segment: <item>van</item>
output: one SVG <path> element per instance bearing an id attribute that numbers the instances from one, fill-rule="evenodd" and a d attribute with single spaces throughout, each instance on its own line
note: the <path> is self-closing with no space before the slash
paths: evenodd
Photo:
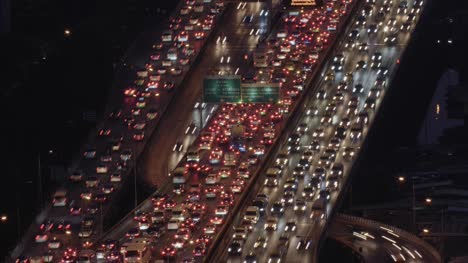
<path id="1" fill-rule="evenodd" d="M 145 263 L 150 262 L 151 257 L 151 253 L 150 249 L 149 244 L 145 243 L 132 243 L 128 245 L 126 251 L 124 255 L 124 262 L 133 263 Z"/>
<path id="2" fill-rule="evenodd" d="M 224 155 L 224 165 L 227 166 L 236 166 L 237 162 L 237 156 L 236 154 L 232 152 L 229 152 Z"/>
<path id="3" fill-rule="evenodd" d="M 246 211 L 244 217 L 244 219 L 251 221 L 255 224 L 258 222 L 260 216 L 259 209 L 258 207 L 254 206 L 249 206 Z"/>

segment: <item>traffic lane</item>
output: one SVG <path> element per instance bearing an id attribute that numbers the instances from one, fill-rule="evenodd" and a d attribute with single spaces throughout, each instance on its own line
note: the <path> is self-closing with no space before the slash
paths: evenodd
<path id="1" fill-rule="evenodd" d="M 333 199 L 331 203 L 333 203 Z M 351 65 L 354 66 L 354 65 Z M 353 63 L 352 63 L 353 64 Z"/>
<path id="2" fill-rule="evenodd" d="M 300 155 L 298 154 L 294 154 L 293 153 L 292 158 L 296 158 L 296 162 L 289 162 L 288 169 L 286 169 L 286 173 L 294 168 L 297 163 L 298 159 L 299 161 Z M 270 206 L 274 200 L 272 199 L 280 199 L 280 191 L 273 191 L 278 194 L 276 194 L 273 198 L 270 194 L 269 202 L 270 200 Z M 255 233 L 260 233 L 263 229 L 263 225 L 261 224 L 256 224 L 254 228 L 255 228 Z M 280 186 L 283 187 L 283 185 L 284 181 L 287 176 L 283 176 L 283 177 L 280 181 Z M 330 131 L 331 128 L 327 128 L 327 137 L 330 138 L 332 134 L 331 135 Z M 304 143 L 304 138 L 301 139 L 303 146 L 309 145 L 306 138 L 306 143 Z M 303 184 L 307 179 L 303 180 L 301 180 L 300 188 L 303 188 Z M 224 253 L 224 256 L 230 260 L 232 260 L 233 259 L 226 254 L 228 253 Z M 277 243 L 273 243 L 273 246 L 270 244 L 268 246 L 272 249 L 276 248 L 274 246 Z M 254 234 L 252 238 L 251 239 L 253 240 L 259 237 Z M 324 107 L 324 103 L 320 103 L 322 107 Z M 259 179 L 258 182 L 262 182 L 262 179 Z M 244 250 L 245 254 L 249 251 Z M 229 238 L 230 236 L 228 233 L 227 237 Z M 226 251 L 225 247 L 222 251 Z M 305 118 L 311 118 L 307 116 L 306 116 Z M 316 125 L 318 125 L 318 122 L 316 122 Z M 271 192 L 267 191 L 265 192 L 269 193 Z M 235 220 L 239 222 L 239 219 Z M 287 219 L 283 220 L 287 222 Z M 289 257 L 288 255 L 288 259 L 289 261 Z"/>
<path id="3" fill-rule="evenodd" d="M 330 233 L 330 237 L 345 243 L 356 251 L 364 256 L 368 262 L 378 262 L 391 261 L 392 255 L 396 258 L 408 262 L 426 262 L 432 257 L 430 256 L 424 256 L 425 250 L 414 243 L 401 238 L 401 236 L 395 237 L 384 230 L 376 227 L 375 225 L 370 225 L 366 227 L 353 225 L 353 222 L 347 222 L 347 225 L 342 223 L 334 222 Z M 393 239 L 397 242 L 394 244 L 381 236 Z M 354 231 L 360 234 L 362 233 L 361 237 L 354 235 Z"/>
<path id="4" fill-rule="evenodd" d="M 288 167 L 289 165 L 289 169 L 285 171 L 286 173 L 286 175 L 289 171 L 288 170 L 293 168 L 297 163 L 298 162 L 296 162 L 299 157 L 297 157 L 296 161 L 294 160 L 290 161 Z M 327 132 L 327 136 L 329 137 L 324 139 L 326 140 L 322 140 L 326 142 L 327 142 L 330 136 L 329 132 Z M 270 195 L 270 203 L 272 200 L 274 198 L 279 198 L 277 197 L 273 197 L 273 198 Z M 303 188 L 302 183 L 306 181 L 307 180 L 302 180 L 304 181 L 301 181 L 301 186 L 298 186 L 301 188 L 302 186 Z M 258 223 L 255 230 L 259 230 L 257 228 L 261 228 L 260 229 L 262 228 L 258 226 Z M 281 187 L 284 186 L 282 185 L 284 181 L 282 179 L 281 182 Z M 254 238 L 251 239 L 255 239 L 256 236 L 254 234 Z M 290 259 L 289 255 L 288 257 L 288 261 Z M 306 146 L 307 144 L 308 143 L 306 139 Z M 305 139 L 303 138 L 302 138 L 301 141 Z M 309 117 L 304 117 L 307 118 Z M 313 131 L 313 126 L 312 129 Z M 346 167 L 345 169 L 347 169 Z"/>
<path id="5" fill-rule="evenodd" d="M 368 86 L 372 87 L 373 83 L 372 78 L 373 80 L 372 73 L 368 73 L 367 76 L 367 86 Z M 333 207 L 335 195 L 333 193 L 332 195 L 332 201 L 327 205 L 330 212 Z M 387 56 L 387 60 L 388 58 L 391 62 L 395 58 L 391 56 Z M 365 136 L 367 133 L 367 129 L 366 129 L 363 136 Z M 377 103 L 379 106 L 380 102 L 380 98 Z M 394 70 L 393 66 L 390 70 L 391 73 L 393 69 Z M 373 113 L 371 116 L 371 120 L 372 118 Z M 347 172 L 344 173 L 347 174 Z M 396 53 L 398 53 L 397 51 Z M 374 74 L 375 76 L 375 73 Z"/>
<path id="6" fill-rule="evenodd" d="M 145 181 L 154 187 L 163 185 L 168 180 L 167 173 L 168 170 L 167 163 L 168 156 L 164 157 L 161 153 L 170 153 L 177 139 L 177 136 L 185 130 L 187 124 L 183 120 L 189 119 L 194 105 L 198 102 L 201 95 L 201 91 L 204 77 L 212 66 L 218 62 L 218 58 L 216 52 L 216 43 L 209 42 L 202 59 L 193 70 L 186 82 L 186 86 L 179 94 L 175 101 L 168 108 L 165 115 L 160 121 L 159 127 L 165 127 L 156 130 L 149 143 L 148 153 L 143 164 L 143 170 Z M 232 8 L 226 11 L 226 20 L 233 19 L 236 15 Z M 220 24 L 219 32 L 227 27 Z M 207 113 L 205 111 L 204 118 L 206 120 Z"/>
<path id="7" fill-rule="evenodd" d="M 60 209 L 52 208 L 50 213 L 49 219 L 55 220 L 57 219 L 70 221 L 74 224 L 73 227 L 75 231 L 76 225 L 80 223 L 76 216 L 71 217 L 67 215 L 66 209 Z M 112 129 L 114 134 L 122 134 L 124 138 L 129 139 L 132 135 L 124 125 L 120 123 L 116 124 L 115 122 L 105 122 L 104 127 Z M 87 188 L 84 187 L 78 187 L 77 191 L 70 192 L 69 197 L 70 199 L 75 201 L 78 205 L 80 202 L 80 193 Z M 106 152 L 105 148 L 109 145 L 107 143 L 103 143 L 103 140 L 96 139 L 94 143 L 89 143 L 92 145 L 96 145 L 98 150 L 98 157 L 101 153 Z M 95 168 L 95 162 L 84 161 L 85 165 L 80 165 L 80 168 L 91 173 Z M 131 148 L 141 148 L 140 144 L 136 142 L 136 146 Z M 173 80 L 180 80 L 182 77 L 172 77 Z M 64 244 L 71 238 L 67 235 L 67 240 L 64 240 Z M 85 203 L 82 207 L 84 209 L 88 208 Z M 118 155 L 114 154 L 114 159 L 118 159 Z M 80 243 L 81 240 L 78 239 L 76 243 Z M 31 249 L 32 253 L 34 254 L 34 249 Z M 130 142 L 130 144 L 135 144 L 134 142 Z M 200 45 L 195 44 L 196 47 Z M 77 164 L 73 165 L 77 167 Z M 107 181 L 107 178 L 104 179 Z"/>
<path id="8" fill-rule="evenodd" d="M 281 199 L 285 180 L 289 177 L 301 158 L 303 151 L 302 149 L 299 153 L 291 153 L 288 164 L 283 171 L 283 175 L 279 181 L 278 187 L 273 188 L 261 187 L 260 192 L 262 192 L 269 195 L 269 205 L 267 209 L 267 215 L 272 203 Z M 300 144 L 304 150 L 309 145 L 312 140 L 312 134 L 314 130 L 320 126 L 320 117 L 323 112 L 324 108 L 328 101 L 319 101 L 315 100 L 311 103 L 318 108 L 320 112 L 318 116 L 309 116 L 303 113 L 299 123 L 307 123 L 309 130 L 301 138 Z M 313 170 L 316 166 L 317 158 L 315 158 L 314 161 L 308 170 L 304 178 L 299 181 L 296 197 L 301 193 L 305 183 L 308 182 Z M 254 233 L 250 234 L 246 245 L 248 248 L 250 243 L 254 243 L 257 237 L 256 233 L 261 233 L 263 229 L 263 220 L 254 226 Z M 320 140 L 322 147 L 321 151 L 313 156 L 320 156 L 332 135 L 333 127 L 326 127 L 325 132 L 325 137 Z M 281 217 L 280 221 L 280 225 L 294 218 L 295 214 L 288 210 L 285 217 Z M 282 144 L 281 150 L 287 148 L 287 139 Z M 243 251 L 248 255 L 249 248 Z M 310 207 L 312 202 L 308 202 L 308 210 Z M 275 244 L 271 245 L 271 250 L 275 248 Z M 263 182 L 260 178 L 257 182 L 261 183 Z M 344 107 L 340 106 L 340 108 L 342 112 Z M 334 89 L 334 84 L 330 88 Z M 328 83 L 324 83 L 324 85 L 328 85 Z M 250 244 L 251 248 L 254 244 Z"/>

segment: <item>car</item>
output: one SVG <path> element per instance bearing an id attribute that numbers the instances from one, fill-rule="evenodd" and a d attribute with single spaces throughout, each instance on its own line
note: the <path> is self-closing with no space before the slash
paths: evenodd
<path id="1" fill-rule="evenodd" d="M 193 251 L 193 255 L 197 257 L 200 257 L 205 255 L 206 253 L 206 247 L 205 243 L 201 242 L 197 245 L 196 245 Z M 194 260 L 193 262 L 195 262 Z"/>
<path id="2" fill-rule="evenodd" d="M 316 189 L 312 184 L 308 184 L 303 188 L 302 197 L 306 199 L 307 200 L 312 200 L 314 196 L 315 192 L 315 188 Z"/>
<path id="3" fill-rule="evenodd" d="M 296 246 L 296 250 L 307 250 L 311 247 L 312 243 L 312 240 L 310 239 L 304 238 L 300 238 L 297 242 Z"/>
<path id="4" fill-rule="evenodd" d="M 348 160 L 352 159 L 353 157 L 354 159 L 355 153 L 355 149 L 352 147 L 346 147 L 343 152 L 343 159 Z"/>
<path id="5" fill-rule="evenodd" d="M 288 221 L 285 225 L 285 227 L 284 231 L 287 232 L 295 232 L 297 227 L 296 224 L 297 223 L 293 220 Z"/>
<path id="6" fill-rule="evenodd" d="M 57 190 L 53 196 L 53 198 L 52 202 L 54 207 L 63 207 L 67 205 L 67 192 L 64 190 Z"/>
<path id="7" fill-rule="evenodd" d="M 84 176 L 84 175 L 83 171 L 79 170 L 75 170 L 75 171 L 71 173 L 69 178 L 70 180 L 70 181 L 74 182 L 78 182 L 82 181 L 82 180 Z"/>
<path id="8" fill-rule="evenodd" d="M 204 229 L 204 233 L 207 235 L 214 235 L 216 233 L 217 227 L 216 225 L 212 223 L 208 223 L 205 227 Z"/>
<path id="9" fill-rule="evenodd" d="M 172 246 L 170 246 L 163 248 L 161 251 L 161 256 L 162 256 L 167 259 L 171 259 L 175 258 L 176 253 L 176 249 Z"/>
<path id="10" fill-rule="evenodd" d="M 262 236 L 259 236 L 256 240 L 254 244 L 254 248 L 266 248 L 266 247 L 268 244 L 268 237 L 266 236 L 260 235 Z"/>
<path id="11" fill-rule="evenodd" d="M 294 211 L 303 212 L 306 210 L 306 204 L 304 200 L 300 199 L 296 199 L 296 201 L 294 207 Z M 304 194 L 304 189 L 303 192 Z"/>
<path id="12" fill-rule="evenodd" d="M 62 244 L 58 238 L 57 237 L 53 237 L 50 241 L 49 239 L 48 246 L 46 246 L 50 249 L 58 249 L 60 248 Z"/>
<path id="13" fill-rule="evenodd" d="M 228 248 L 228 253 L 231 255 L 237 255 L 242 254 L 242 250 L 243 246 L 242 241 L 238 240 L 233 240 L 230 244 Z"/>
<path id="14" fill-rule="evenodd" d="M 115 172 L 110 175 L 109 179 L 111 183 L 118 183 L 122 181 L 122 177 L 120 172 Z"/>
<path id="15" fill-rule="evenodd" d="M 275 250 L 275 252 L 272 252 L 268 258 L 268 263 L 280 263 L 281 261 L 281 257 L 282 259 L 281 253 L 279 251 L 282 251 L 281 248 L 278 252 L 278 250 Z"/>
<path id="16" fill-rule="evenodd" d="M 362 94 L 364 91 L 364 87 L 361 83 L 357 83 L 359 84 L 354 85 L 352 92 L 355 94 Z"/>
<path id="17" fill-rule="evenodd" d="M 34 240 L 35 240 L 36 243 L 43 243 L 48 241 L 49 240 L 49 236 L 47 232 L 42 230 L 41 232 L 36 235 Z"/>
<path id="18" fill-rule="evenodd" d="M 320 190 L 319 194 L 319 198 L 322 198 L 326 200 L 330 200 L 330 192 L 327 190 Z"/>
<path id="19" fill-rule="evenodd" d="M 184 148 L 183 142 L 179 141 L 177 141 L 174 145 L 172 150 L 174 151 L 172 152 L 179 152 L 183 151 L 183 146 Z"/>
<path id="20" fill-rule="evenodd" d="M 290 177 L 286 179 L 284 185 L 284 189 L 285 193 L 288 192 L 296 192 L 298 188 L 298 179 L 295 177 Z"/>
<path id="21" fill-rule="evenodd" d="M 245 227 L 241 226 L 234 228 L 233 240 L 245 240 L 247 237 L 248 231 Z"/>
<path id="22" fill-rule="evenodd" d="M 390 34 L 388 34 L 384 39 L 384 43 L 388 46 L 395 46 L 398 42 L 398 34 L 394 33 Z"/>
<path id="23" fill-rule="evenodd" d="M 170 219 L 167 224 L 167 229 L 171 231 L 173 231 L 178 230 L 180 225 L 180 221 L 176 219 Z"/>
<path id="24" fill-rule="evenodd" d="M 243 263 L 256 263 L 258 262 L 257 257 L 254 253 L 255 252 L 250 252 L 249 254 L 244 257 L 244 259 Z"/>
<path id="25" fill-rule="evenodd" d="M 304 134 L 308 131 L 308 127 L 307 123 L 300 123 L 296 129 L 296 131 L 300 134 Z"/>
<path id="26" fill-rule="evenodd" d="M 293 191 L 289 191 L 284 192 L 282 199 L 281 197 L 281 202 L 285 205 L 291 205 L 293 204 L 295 199 L 295 195 Z"/>
<path id="27" fill-rule="evenodd" d="M 280 216 L 283 215 L 284 211 L 284 204 L 281 202 L 274 202 L 270 210 L 271 214 L 274 215 Z"/>
<path id="28" fill-rule="evenodd" d="M 283 247 L 287 249 L 289 246 L 289 239 L 290 239 L 288 234 L 282 234 L 279 238 L 279 246 Z"/>
<path id="29" fill-rule="evenodd" d="M 269 231 L 276 231 L 277 229 L 278 223 L 278 219 L 273 217 L 269 217 L 271 218 L 266 219 L 264 227 L 264 230 Z"/>
<path id="30" fill-rule="evenodd" d="M 367 63 L 363 60 L 361 60 L 357 62 L 356 65 L 356 70 L 363 70 L 367 69 Z"/>
<path id="31" fill-rule="evenodd" d="M 378 30 L 378 25 L 376 24 L 370 24 L 367 29 L 367 31 L 368 35 L 372 35 L 377 34 L 377 33 L 379 29 Z"/>

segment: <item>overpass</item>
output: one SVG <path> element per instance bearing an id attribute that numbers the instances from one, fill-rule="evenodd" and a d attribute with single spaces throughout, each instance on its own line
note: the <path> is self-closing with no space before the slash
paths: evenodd
<path id="1" fill-rule="evenodd" d="M 433 247 L 418 237 L 401 229 L 395 227 L 371 220 L 344 214 L 337 214 L 333 219 L 328 232 L 328 236 L 344 244 L 352 249 L 357 253 L 361 254 L 366 263 L 373 263 L 397 261 L 414 262 L 437 263 L 442 262 L 440 255 Z"/>

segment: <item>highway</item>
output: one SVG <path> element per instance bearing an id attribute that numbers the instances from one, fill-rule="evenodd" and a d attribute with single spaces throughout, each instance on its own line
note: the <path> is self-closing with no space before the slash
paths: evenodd
<path id="1" fill-rule="evenodd" d="M 325 8 L 283 17 L 281 22 L 259 49 L 257 44 L 267 33 L 268 14 L 263 3 L 228 4 L 221 16 L 209 19 L 208 13 L 217 13 L 225 8 L 217 2 L 195 6 L 188 0 L 186 6 L 181 2 L 171 23 L 173 35 L 164 32 L 160 37 L 166 44 L 155 43 L 153 52 L 145 70 L 139 71 L 135 85 L 125 89 L 125 100 L 99 128 L 98 136 L 92 139 L 73 171 L 79 171 L 65 187 L 67 191 L 65 206 L 48 208 L 42 215 L 42 222 L 54 221 L 40 230 L 37 224 L 35 232 L 14 253 L 35 258 L 49 251 L 56 261 L 63 257 L 75 257 L 74 252 L 63 253 L 65 249 L 98 248 L 98 261 L 116 257 L 116 262 L 136 256 L 126 252 L 128 244 L 147 243 L 151 258 L 187 262 L 202 261 L 214 240 L 223 239 L 222 247 L 217 249 L 216 262 L 243 262 L 248 254 L 260 262 L 270 262 L 277 255 L 288 262 L 314 262 L 317 242 L 323 233 L 329 216 L 335 208 L 335 203 L 349 176 L 349 171 L 371 124 L 383 96 L 420 13 L 409 16 L 413 1 L 403 10 L 391 1 L 366 6 L 364 18 L 354 17 L 342 40 L 321 72 L 322 78 L 310 88 L 321 93 L 313 93 L 302 106 L 297 103 L 307 88 L 318 60 L 329 48 L 329 43 L 349 8 L 346 2 L 328 2 Z M 278 105 L 260 104 L 224 104 L 219 107 L 200 103 L 203 78 L 208 74 L 238 74 L 246 78 L 253 69 L 255 79 L 281 83 L 282 100 Z M 159 189 L 157 195 L 139 205 L 137 213 L 130 214 L 102 237 L 101 220 L 113 195 L 118 191 L 122 182 L 131 178 L 133 162 L 147 143 L 140 173 L 151 186 Z M 227 251 L 233 248 L 234 227 L 240 224 L 251 201 L 239 203 L 252 183 L 257 183 L 255 190 L 266 195 L 267 203 L 266 212 L 257 223 L 242 222 L 244 229 L 252 227 L 251 233 L 242 235 L 240 256 Z M 261 169 L 275 164 L 262 162 L 284 128 L 287 132 L 279 152 L 288 152 L 279 162 L 287 161 L 276 187 L 264 186 L 265 174 L 252 180 Z M 261 51 L 266 53 L 267 67 L 252 69 L 253 53 Z M 184 170 L 185 185 L 172 184 L 176 167 L 188 167 Z M 310 218 L 313 203 L 328 196 L 322 219 L 318 208 L 314 212 L 314 219 Z M 298 106 L 304 107 L 295 126 L 283 127 Z M 208 35 L 217 19 L 221 19 L 210 42 L 194 39 L 203 32 Z M 277 201 L 285 205 L 284 215 L 270 213 L 272 204 Z M 305 185 L 313 181 L 314 192 L 306 201 L 302 196 Z M 196 66 L 187 74 L 189 67 L 204 44 L 206 49 Z M 382 24 L 372 36 L 368 36 L 369 25 L 380 18 Z M 295 183 L 294 191 L 285 197 L 286 180 L 291 177 Z M 263 249 L 253 247 L 257 239 L 265 234 L 268 241 Z M 70 224 L 70 231 L 55 228 L 60 220 Z M 293 212 L 294 205 L 300 207 L 301 199 L 305 202 L 305 211 Z M 233 140 L 234 127 L 240 124 L 243 131 Z M 226 165 L 228 153 L 234 153 L 234 164 Z M 311 244 L 296 250 L 299 239 Z M 267 220 L 275 223 L 272 231 L 265 229 Z M 221 231 L 232 216 L 235 223 L 227 226 L 227 232 Z M 401 27 L 410 17 L 414 19 L 404 31 Z M 285 234 L 286 223 L 297 228 Z M 234 216 L 231 210 L 241 205 L 240 213 Z M 330 180 L 332 171 L 340 174 L 335 181 Z M 113 240 L 111 245 L 101 246 L 103 240 Z M 196 148 L 197 157 L 186 154 Z M 216 197 L 210 200 L 205 193 L 213 193 Z M 184 46 L 185 41 L 194 49 Z M 63 201 L 58 195 L 56 203 Z M 207 31 L 201 28 L 208 23 Z M 358 64 L 366 69 L 356 69 Z M 296 167 L 300 162 L 301 172 Z M 87 237 L 79 238 L 78 233 Z"/>
<path id="2" fill-rule="evenodd" d="M 329 234 L 330 238 L 334 239 L 344 244 L 363 256 L 366 262 L 372 263 L 377 262 L 441 262 L 440 256 L 434 248 L 418 237 L 403 230 L 374 221 L 352 216 L 341 214 L 337 214 L 334 218 L 330 228 Z"/>
<path id="3" fill-rule="evenodd" d="M 223 242 L 221 261 L 234 262 L 257 259 L 257 262 L 275 262 L 277 254 L 288 262 L 314 262 L 316 255 L 303 249 L 295 249 L 299 241 L 311 242 L 308 250 L 315 251 L 317 243 L 325 229 L 327 217 L 331 214 L 340 191 L 348 178 L 350 169 L 353 164 L 352 158 L 342 158 L 346 148 L 350 146 L 356 157 L 372 122 L 390 80 L 398 65 L 398 60 L 407 44 L 411 33 L 415 26 L 420 12 L 416 12 L 408 31 L 400 30 L 409 15 L 397 14 L 398 6 L 396 2 L 385 7 L 382 0 L 371 7 L 372 12 L 365 17 L 366 25 L 357 27 L 355 23 L 361 18 L 355 17 L 353 23 L 348 27 L 345 39 L 333 53 L 338 56 L 336 60 L 344 59 L 342 72 L 335 72 L 335 81 L 325 80 L 333 66 L 338 67 L 338 63 L 333 63 L 332 58 L 322 72 L 323 77 L 316 85 L 316 90 L 327 90 L 328 98 L 319 101 L 315 95 L 310 97 L 296 126 L 289 129 L 290 135 L 283 141 L 284 147 L 278 152 L 286 152 L 288 145 L 287 138 L 296 139 L 292 135 L 299 129 L 309 129 L 300 136 L 301 151 L 287 155 L 287 164 L 284 168 L 277 187 L 259 186 L 257 194 L 265 194 L 268 198 L 268 205 L 266 211 L 242 244 L 242 255 L 236 255 L 227 251 L 233 242 L 233 229 L 224 236 L 231 241 Z M 305 150 L 309 149 L 313 139 L 313 132 L 321 129 L 319 134 L 323 132 L 323 137 L 316 138 L 321 148 L 312 153 L 313 157 L 308 167 L 304 168 L 304 177 L 292 174 Z M 286 178 L 297 178 L 297 190 L 292 194 L 292 205 L 285 205 L 284 216 L 270 213 L 273 203 L 291 197 L 284 198 Z M 302 193 L 305 185 L 311 182 L 315 184 L 318 179 L 319 185 L 313 185 L 316 189 L 312 198 L 306 201 L 306 208 L 304 212 L 292 211 L 298 199 L 303 200 Z M 329 194 L 330 198 L 326 203 L 324 219 L 311 219 L 313 203 L 320 198 L 325 199 Z M 371 23 L 376 23 L 378 12 L 383 7 L 390 10 L 380 18 L 383 25 L 370 37 L 366 31 Z M 330 177 L 332 164 L 343 165 L 343 176 L 337 179 L 338 186 L 335 190 Z M 376 82 L 379 69 L 371 69 L 371 59 L 375 52 L 381 53 L 380 72 L 379 83 Z M 367 112 L 369 123 L 362 123 L 365 115 L 347 113 L 349 101 L 357 102 L 357 113 Z M 330 165 L 325 162 L 319 163 L 320 157 L 324 156 L 327 149 L 336 154 Z M 247 207 L 252 205 L 252 200 L 248 200 L 234 221 L 234 226 L 238 225 L 243 218 Z M 256 241 L 260 236 L 268 239 L 265 248 L 254 248 Z M 397 35 L 397 42 L 391 45 L 384 41 L 391 31 Z M 338 128 L 342 128 L 344 139 L 331 141 Z M 348 90 L 342 82 L 347 72 L 352 72 L 352 81 L 347 83 Z M 353 41 L 348 41 L 349 35 L 356 27 L 359 34 Z M 356 70 L 356 66 L 360 60 L 367 61 L 367 68 Z M 279 240 L 281 236 L 290 242 L 284 249 Z M 331 124 L 322 123 L 322 116 L 331 116 Z M 363 91 L 353 93 L 352 88 L 361 83 Z M 359 43 L 367 43 L 367 51 L 359 51 Z M 316 117 L 306 112 L 311 108 L 319 111 Z M 289 227 L 296 225 L 295 231 L 285 231 L 287 222 Z M 360 140 L 350 140 L 351 134 L 360 135 Z M 414 2 L 409 0 L 407 14 L 409 14 Z M 257 181 L 260 185 L 265 181 L 265 177 L 260 177 Z M 326 168 L 324 174 L 315 168 Z M 275 230 L 266 230 L 267 220 L 270 227 Z M 369 93 L 376 84 L 380 85 L 380 89 L 374 89 Z M 347 42 L 352 44 L 356 47 L 345 47 Z M 328 180 L 330 187 L 325 187 Z M 334 103 L 336 111 L 332 110 Z M 360 125 L 363 131 L 358 131 Z M 269 163 L 271 168 L 275 163 Z M 391 25 L 396 28 L 393 32 Z M 365 102 L 370 96 L 372 99 Z M 352 127 L 357 128 L 353 132 Z M 388 70 L 385 74 L 381 73 Z"/>
<path id="4" fill-rule="evenodd" d="M 238 199 L 237 191 L 242 192 L 242 185 L 248 183 L 248 178 L 233 177 L 238 170 L 223 166 L 232 173 L 214 187 L 225 197 L 221 200 L 209 200 L 202 193 L 200 197 L 189 196 L 190 188 L 200 192 L 212 188 L 204 181 L 206 175 L 190 172 L 190 184 L 195 186 L 185 187 L 185 191 L 179 195 L 173 193 L 174 189 L 171 183 L 162 185 L 160 192 L 167 194 L 167 196 L 155 197 L 153 201 L 149 200 L 139 207 L 138 215 L 135 220 L 132 214 L 126 219 L 121 222 L 106 235 L 103 239 L 117 240 L 117 244 L 125 244 L 141 236 L 154 240 L 141 226 L 147 227 L 147 221 L 154 221 L 149 225 L 154 225 L 159 229 L 157 234 L 157 242 L 151 241 L 152 258 L 159 258 L 164 251 L 166 259 L 177 260 L 194 257 L 194 249 L 200 246 L 202 242 L 209 246 L 209 238 L 219 229 L 216 225 L 224 221 L 223 217 L 211 222 L 204 219 L 211 218 L 216 214 L 221 215 L 225 213 L 229 214 L 229 202 L 233 207 Z M 237 120 L 248 129 L 252 129 L 252 139 L 245 141 L 247 152 L 239 150 L 237 164 L 243 161 L 251 174 L 260 166 L 257 160 L 262 160 L 262 155 L 267 154 L 269 142 L 261 144 L 267 129 L 274 136 L 279 133 L 283 122 L 279 120 L 272 123 L 273 116 L 278 116 L 277 112 L 282 111 L 286 113 L 290 107 L 280 106 L 282 107 L 263 105 L 232 105 L 226 104 L 213 113 L 212 119 L 205 129 L 205 133 L 211 131 L 209 136 L 215 136 L 217 140 L 209 139 L 215 142 L 210 147 L 211 151 L 202 150 L 200 154 L 200 160 L 197 165 L 210 169 L 217 173 L 221 170 L 218 165 L 214 165 L 211 156 L 216 154 L 218 148 L 224 152 L 232 147 L 227 147 L 219 142 L 218 138 L 224 138 L 222 130 L 226 134 L 226 120 Z M 259 39 L 249 32 L 256 32 L 250 28 L 242 29 L 243 24 L 240 20 L 245 18 L 246 9 L 258 18 L 263 11 L 257 6 L 260 4 L 247 3 L 241 8 L 234 9 L 236 17 L 229 20 L 241 25 L 241 27 L 234 30 L 237 32 L 229 32 L 227 28 L 234 28 L 227 23 L 225 34 L 228 40 L 234 38 L 230 36 L 237 34 L 242 35 L 241 39 L 247 39 L 242 42 L 232 43 L 233 48 L 228 51 L 227 55 L 219 54 L 216 58 L 228 56 L 233 53 L 231 63 L 233 70 L 237 65 L 247 67 L 241 54 L 247 50 L 241 45 L 249 45 L 249 39 Z M 187 218 L 194 218 L 193 206 L 199 211 L 205 210 L 201 219 L 197 219 L 194 228 L 188 227 L 189 231 L 182 230 L 178 224 L 179 231 L 170 231 L 168 221 L 174 214 L 173 207 L 168 209 L 167 205 L 180 207 L 184 210 L 188 210 L 191 215 Z M 147 219 L 154 217 L 153 213 L 159 211 L 163 213 L 165 218 L 156 223 L 160 219 Z M 296 74 L 286 77 L 285 82 L 289 83 L 294 80 L 299 84 Z M 189 165 L 184 157 L 178 167 Z M 282 91 L 285 95 L 290 93 L 293 88 L 287 88 Z M 162 167 L 161 171 L 170 171 L 172 167 Z M 184 240 L 174 237 L 182 234 L 178 233 L 184 233 Z M 329 33 L 320 35 L 325 42 Z M 319 28 L 326 32 L 326 22 Z M 326 16 L 317 11 L 315 17 Z M 272 57 L 278 55 L 274 49 Z M 160 158 L 161 149 L 159 149 L 159 155 L 154 155 Z M 200 138 L 193 144 L 198 145 Z M 208 60 L 207 65 L 214 64 Z M 191 221 L 184 217 L 183 221 Z M 213 47 L 214 52 L 220 51 Z M 235 54 L 236 50 L 243 52 Z M 258 156 L 252 158 L 252 153 Z M 306 72 L 304 79 L 308 77 Z M 202 79 L 198 79 L 200 85 Z M 199 256 L 196 260 L 202 260 Z M 228 42 L 227 47 L 232 44 Z M 265 123 L 260 125 L 254 123 Z M 215 229 L 208 231 L 211 227 Z M 222 24 L 219 31 L 222 31 Z M 295 96 L 295 100 L 300 96 Z M 202 257 L 204 252 L 200 252 Z M 220 206 L 224 206 L 221 210 Z"/>
<path id="5" fill-rule="evenodd" d="M 49 204 L 38 217 L 35 223 L 29 228 L 22 241 L 12 253 L 12 258 L 16 258 L 20 255 L 38 259 L 44 254 L 50 254 L 60 258 L 64 249 L 69 247 L 78 248 L 89 245 L 101 234 L 101 217 L 105 215 L 112 198 L 133 174 L 133 160 L 141 153 L 148 138 L 156 127 L 159 127 L 165 108 L 170 105 L 176 91 L 182 83 L 191 65 L 205 43 L 206 38 L 212 30 L 218 15 L 209 15 L 217 3 L 204 4 L 204 9 L 195 11 L 193 16 L 178 16 L 185 4 L 182 0 L 175 11 L 175 16 L 182 19 L 170 21 L 171 27 L 176 26 L 188 30 L 187 26 L 191 27 L 188 39 L 181 39 L 177 32 L 183 32 L 175 29 L 170 43 L 159 46 L 157 42 L 150 53 L 146 55 L 146 68 L 138 70 L 130 86 L 115 89 L 107 106 L 109 115 L 98 126 L 97 131 L 90 135 L 85 145 L 70 168 L 70 179 L 58 190 L 65 190 L 65 199 L 59 200 L 55 205 Z M 200 120 L 195 116 L 200 113 L 200 109 L 194 109 L 192 104 L 191 111 L 194 117 L 191 121 L 200 130 Z M 179 59 L 169 56 L 172 44 L 185 44 L 175 49 Z M 213 104 L 202 108 L 202 114 L 207 117 L 213 109 Z M 156 34 L 160 44 L 166 31 Z M 88 227 L 83 231 L 82 223 L 86 217 Z M 159 66 L 163 61 L 171 64 L 163 68 Z M 203 33 L 205 37 L 196 39 L 196 33 Z M 86 232 L 85 237 L 79 237 L 80 232 Z M 190 21 L 195 18 L 208 20 L 200 21 Z"/>

